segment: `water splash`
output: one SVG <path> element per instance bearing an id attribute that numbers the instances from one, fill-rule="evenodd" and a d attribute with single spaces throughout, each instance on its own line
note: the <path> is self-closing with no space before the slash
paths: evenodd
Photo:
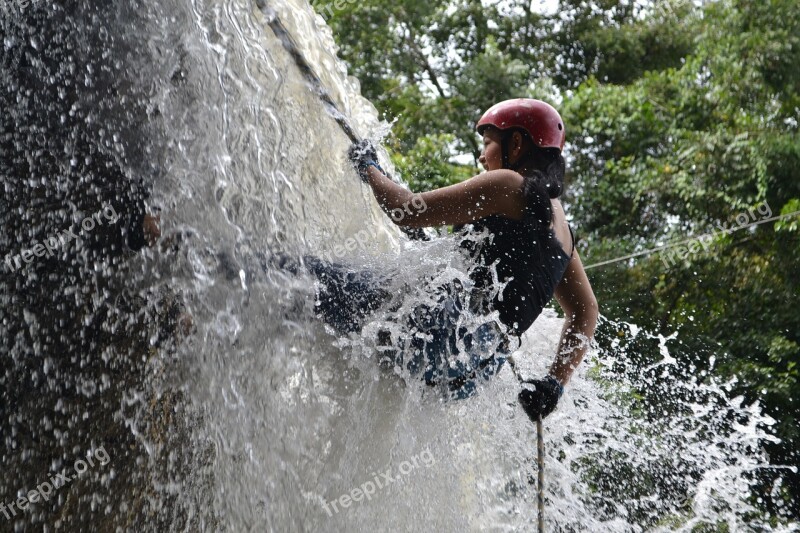
<path id="1" fill-rule="evenodd" d="M 138 186 L 149 190 L 148 209 L 161 209 L 163 237 L 157 247 L 134 254 L 119 247 L 112 230 L 2 278 L 0 334 L 4 342 L 1 502 L 12 502 L 92 446 L 102 444 L 112 461 L 5 521 L 18 529 L 53 523 L 64 527 L 205 529 L 298 531 L 407 530 L 531 530 L 535 521 L 535 434 L 516 400 L 519 385 L 507 365 L 470 400 L 452 402 L 403 370 L 377 365 L 380 331 L 391 331 L 389 348 L 398 348 L 409 334 L 401 319 L 423 304 L 437 305 L 429 289 L 454 283 L 469 285 L 469 269 L 453 236 L 409 243 L 382 213 L 343 158 L 349 142 L 297 70 L 252 1 L 170 0 L 101 7 L 89 2 L 48 2 L 4 22 L 2 86 L 4 175 L 2 256 L 61 229 L 64 223 L 108 200 L 127 213 Z M 696 527 L 790 531 L 798 528 L 780 516 L 768 516 L 752 493 L 753 472 L 784 467 L 769 464 L 761 446 L 773 421 L 731 394 L 731 385 L 695 372 L 669 353 L 670 338 L 659 338 L 662 360 L 645 364 L 625 342 L 593 355 L 577 372 L 558 410 L 546 420 L 547 527 L 556 530 L 692 530 Z M 331 256 L 367 227 L 369 242 L 341 258 L 359 269 L 384 273 L 395 303 L 369 318 L 361 335 L 336 335 L 314 316 L 314 278 L 270 263 L 273 254 Z M 337 58 L 330 31 L 303 1 L 286 0 L 269 3 L 293 35 L 339 109 L 363 136 L 379 136 L 386 128 Z M 548 309 L 525 336 L 515 356 L 526 376 L 543 375 L 555 349 L 562 322 Z M 606 323 L 627 339 L 649 336 L 631 325 Z M 473 330 L 491 319 L 466 313 L 459 324 Z M 24 57 L 55 58 L 23 68 Z M 352 491 L 375 484 L 369 499 Z M 780 484 L 771 496 L 780 510 Z"/>

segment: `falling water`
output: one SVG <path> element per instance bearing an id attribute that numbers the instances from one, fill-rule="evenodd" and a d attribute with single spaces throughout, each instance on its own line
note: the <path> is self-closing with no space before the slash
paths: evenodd
<path id="1" fill-rule="evenodd" d="M 289 30 L 339 110 L 362 136 L 379 137 L 388 131 L 336 56 L 331 32 L 304 1 L 279 0 L 263 12 L 251 0 L 104 3 L 67 0 L 35 3 L 3 17 L 1 173 L 2 259 L 42 243 L 110 205 L 119 215 L 17 269 L 2 264 L 0 325 L 3 342 L 1 503 L 9 505 L 61 472 L 76 474 L 50 494 L 0 519 L 1 529 L 52 528 L 319 531 L 421 530 L 432 531 L 533 530 L 535 523 L 535 429 L 515 402 L 519 385 L 508 365 L 467 401 L 448 401 L 403 370 L 379 365 L 378 332 L 388 330 L 395 344 L 408 335 L 397 318 L 424 303 L 434 304 L 433 288 L 469 281 L 468 268 L 452 236 L 410 242 L 382 212 L 344 160 L 349 141 L 269 28 L 269 17 L 277 16 Z M 761 445 L 770 440 L 772 420 L 731 393 L 732 385 L 698 373 L 670 356 L 670 338 L 657 337 L 663 359 L 641 366 L 628 340 L 649 336 L 629 324 L 604 323 L 620 340 L 609 350 L 593 352 L 578 370 L 556 412 L 546 420 L 546 524 L 550 530 L 618 531 L 720 529 L 798 530 L 781 513 L 780 465 L 770 465 Z M 273 256 L 299 259 L 308 253 L 379 273 L 395 304 L 372 315 L 360 335 L 339 335 L 314 316 L 315 280 L 304 271 L 276 266 Z M 560 334 L 561 320 L 547 309 L 525 336 L 515 355 L 524 376 L 544 375 Z M 141 191 L 148 191 L 147 210 L 161 215 L 162 235 L 156 246 L 132 252 L 119 243 L 120 234 Z M 772 493 L 755 500 L 752 475 L 762 469 L 779 473 Z M 460 325 L 473 329 L 490 319 L 465 314 Z M 95 460 L 77 476 L 76 460 Z"/>

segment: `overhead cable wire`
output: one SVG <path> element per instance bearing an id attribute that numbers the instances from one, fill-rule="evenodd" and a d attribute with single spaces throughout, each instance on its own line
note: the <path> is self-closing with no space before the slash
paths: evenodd
<path id="1" fill-rule="evenodd" d="M 707 237 L 712 237 L 719 232 L 714 232 L 671 243 L 655 248 L 641 251 L 592 264 L 584 267 L 585 270 L 611 264 L 633 258 L 658 252 L 688 243 L 699 241 Z M 790 213 L 776 216 L 738 227 L 724 230 L 718 233 L 728 234 L 743 229 L 774 221 L 799 215 L 800 210 Z"/>

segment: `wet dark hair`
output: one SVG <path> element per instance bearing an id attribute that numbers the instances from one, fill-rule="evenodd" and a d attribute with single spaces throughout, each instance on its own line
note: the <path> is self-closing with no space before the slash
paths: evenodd
<path id="1" fill-rule="evenodd" d="M 526 164 L 535 168 L 528 171 L 523 186 L 523 194 L 528 200 L 528 207 L 533 213 L 538 213 L 537 218 L 548 227 L 552 219 L 552 208 L 549 200 L 560 197 L 564 190 L 564 180 L 566 165 L 560 150 L 556 148 L 539 148 L 532 141 L 530 151 L 512 168 L 508 161 L 506 141 L 509 140 L 514 131 L 519 131 L 522 135 L 530 140 L 528 133 L 522 129 L 514 129 L 507 132 L 503 139 L 502 147 L 504 167 L 514 170 Z"/>
<path id="2" fill-rule="evenodd" d="M 502 146 L 503 166 L 512 170 L 525 166 L 534 166 L 534 170 L 528 175 L 540 184 L 549 198 L 558 198 L 564 191 L 565 161 L 558 148 L 540 148 L 533 143 L 527 131 L 519 128 L 515 128 L 506 132 L 502 139 Z M 530 149 L 516 165 L 512 168 L 509 162 L 507 141 L 509 141 L 514 132 L 518 132 L 530 141 Z"/>
<path id="3" fill-rule="evenodd" d="M 548 197 L 554 199 L 560 197 L 564 190 L 565 161 L 559 149 L 555 148 L 540 148 L 534 146 L 527 160 L 532 160 L 536 166 L 532 176 L 545 190 Z"/>

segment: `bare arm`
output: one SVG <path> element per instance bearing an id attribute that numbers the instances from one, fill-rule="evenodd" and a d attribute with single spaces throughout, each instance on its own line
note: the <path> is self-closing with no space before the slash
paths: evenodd
<path id="1" fill-rule="evenodd" d="M 519 220 L 523 219 L 526 202 L 522 192 L 523 178 L 518 173 L 505 169 L 485 172 L 461 183 L 419 194 L 415 194 L 401 187 L 373 167 L 369 167 L 369 182 L 380 205 L 396 224 L 403 226 L 420 227 L 463 224 L 496 214 Z"/>
<path id="2" fill-rule="evenodd" d="M 566 385 L 575 369 L 582 360 L 594 335 L 598 314 L 598 307 L 597 302 L 577 252 L 576 250 L 568 265 L 563 278 L 555 290 L 555 296 L 564 311 L 566 318 L 559 343 L 558 351 L 549 373 L 557 379 L 562 385 Z"/>

